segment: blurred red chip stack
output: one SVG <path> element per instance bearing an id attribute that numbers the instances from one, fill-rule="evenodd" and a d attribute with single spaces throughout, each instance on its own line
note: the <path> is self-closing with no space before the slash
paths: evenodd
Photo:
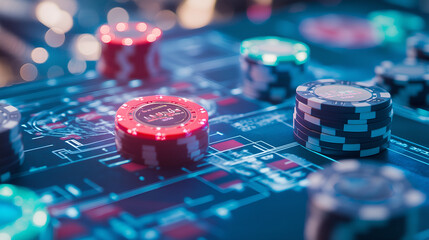
<path id="1" fill-rule="evenodd" d="M 118 23 L 114 25 L 103 25 L 97 30 L 97 35 L 102 45 L 102 49 L 100 58 L 97 64 L 97 69 L 100 74 L 107 78 L 122 79 L 146 79 L 158 75 L 161 69 L 160 65 L 159 48 L 159 43 L 162 33 L 160 29 L 143 22 L 130 22 L 128 23 Z"/>

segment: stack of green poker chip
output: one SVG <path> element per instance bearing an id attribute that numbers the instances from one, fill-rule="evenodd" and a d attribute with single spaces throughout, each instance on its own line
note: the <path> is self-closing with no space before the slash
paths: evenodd
<path id="1" fill-rule="evenodd" d="M 243 93 L 249 97 L 273 103 L 279 103 L 294 95 L 296 87 L 305 81 L 308 76 L 306 73 L 306 64 L 308 61 L 310 53 L 309 47 L 305 44 L 301 42 L 285 38 L 269 36 L 264 37 L 257 37 L 244 40 L 241 44 L 240 50 L 241 56 L 241 67 L 243 74 Z"/>
<path id="2" fill-rule="evenodd" d="M 26 188 L 16 186 L 8 184 L 2 184 L 0 187 L 0 239 L 21 240 L 27 240 L 50 239 L 52 238 L 52 234 L 50 226 L 50 218 L 46 206 L 40 201 L 38 196 L 32 191 Z"/>

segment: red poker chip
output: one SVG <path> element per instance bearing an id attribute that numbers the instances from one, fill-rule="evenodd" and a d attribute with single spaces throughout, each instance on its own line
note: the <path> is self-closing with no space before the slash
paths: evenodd
<path id="1" fill-rule="evenodd" d="M 200 154 L 207 151 L 208 146 L 208 142 L 204 143 L 202 142 L 198 144 L 195 148 L 191 149 L 183 148 L 179 149 L 175 149 L 167 148 L 162 151 L 152 151 L 140 148 L 132 148 L 126 145 L 119 145 L 122 143 L 116 142 L 119 153 L 124 152 L 133 157 L 132 159 L 136 157 L 141 158 L 146 158 L 159 161 L 160 163 L 162 159 L 166 159 L 169 161 L 177 161 L 180 159 L 185 159 L 191 158 L 191 159 Z"/>
<path id="2" fill-rule="evenodd" d="M 132 150 L 144 151 L 155 152 L 162 153 L 160 152 L 165 152 L 166 149 L 171 150 L 183 151 L 187 152 L 195 150 L 200 147 L 206 145 L 208 145 L 208 138 L 204 138 L 196 140 L 193 142 L 185 144 L 179 145 L 173 146 L 175 145 L 155 144 L 157 145 L 147 144 L 140 144 L 136 142 L 127 142 L 122 139 L 118 138 L 115 139 L 117 140 L 115 140 L 117 144 L 123 146 L 122 148 Z M 169 154 L 171 153 L 166 152 Z"/>
<path id="3" fill-rule="evenodd" d="M 125 60 L 132 60 L 141 62 L 142 61 L 147 61 L 151 60 L 159 54 L 159 43 L 152 43 L 148 45 L 136 46 L 125 46 L 117 45 L 111 46 L 107 44 L 103 45 L 101 56 L 101 58 L 105 58 L 106 61 L 111 62 L 116 62 L 122 58 Z M 125 56 L 121 56 L 122 53 Z"/>
<path id="4" fill-rule="evenodd" d="M 150 64 L 154 67 L 138 67 L 140 68 L 134 67 L 126 72 L 126 79 L 144 79 L 148 77 L 151 77 L 150 81 L 153 82 L 160 82 L 158 81 L 162 78 L 155 78 L 152 76 L 157 76 L 161 74 L 161 69 L 159 63 L 154 62 L 154 63 Z M 111 78 L 124 79 L 120 76 L 121 70 L 121 68 L 105 62 L 100 60 L 99 64 L 97 64 L 97 71 L 107 78 Z"/>
<path id="5" fill-rule="evenodd" d="M 328 14 L 305 19 L 300 24 L 299 29 L 302 35 L 310 41 L 335 47 L 354 49 L 366 48 L 375 46 L 380 43 L 380 39 L 378 36 L 377 31 L 367 19 L 339 14 Z"/>
<path id="6" fill-rule="evenodd" d="M 159 53 L 158 44 L 154 44 L 150 49 L 142 50 L 137 49 L 139 48 L 134 48 L 130 50 L 115 50 L 103 48 L 101 56 L 98 65 L 103 65 L 107 67 L 110 71 L 116 72 L 126 67 L 126 65 L 133 68 L 132 71 L 137 72 L 143 71 L 148 72 L 146 71 L 156 70 L 160 69 L 160 58 Z M 127 46 L 123 48 L 128 48 Z"/>
<path id="7" fill-rule="evenodd" d="M 186 162 L 193 159 L 203 153 L 206 153 L 208 148 L 208 144 L 201 143 L 197 148 L 192 150 L 180 149 L 181 150 L 173 149 L 167 149 L 161 152 L 145 151 L 137 149 L 130 149 L 123 146 L 119 147 L 119 153 L 124 153 L 128 156 L 133 160 L 137 158 L 141 158 L 153 161 L 164 162 Z"/>
<path id="8" fill-rule="evenodd" d="M 155 153 L 172 157 L 183 156 L 201 148 L 207 148 L 209 144 L 208 138 L 204 139 L 195 140 L 195 141 L 187 144 L 179 145 L 173 146 L 175 145 L 169 145 L 167 146 L 163 144 L 159 145 L 159 144 L 155 145 L 147 144 L 140 144 L 136 142 L 126 142 L 122 139 L 116 137 L 115 142 L 118 150 L 125 150 L 125 151 L 139 154 L 143 152 L 151 153 Z"/>
<path id="9" fill-rule="evenodd" d="M 128 23 L 118 23 L 114 25 L 103 25 L 97 30 L 97 35 L 102 45 L 102 50 L 100 59 L 97 64 L 97 69 L 99 73 L 108 78 L 121 79 L 144 79 L 159 75 L 161 71 L 158 40 L 161 38 L 162 32 L 160 29 L 143 22 L 130 22 Z"/>
<path id="10" fill-rule="evenodd" d="M 158 140 L 169 140 L 185 138 L 203 131 L 207 131 L 208 125 L 208 113 L 203 107 L 185 98 L 170 96 L 156 95 L 158 96 L 149 96 L 136 98 L 122 105 L 116 113 L 115 124 L 119 129 L 132 136 L 140 138 Z"/>
<path id="11" fill-rule="evenodd" d="M 169 140 L 159 141 L 135 138 L 126 140 L 122 134 L 117 134 L 115 141 L 118 151 L 124 158 L 130 159 L 134 162 L 150 166 L 166 167 L 170 167 L 182 165 L 200 160 L 207 153 L 207 149 L 209 145 L 208 132 L 205 132 L 205 136 L 199 137 L 197 138 L 193 136 L 177 140 Z M 117 133 L 122 131 L 117 129 Z"/>
<path id="12" fill-rule="evenodd" d="M 110 25 L 106 24 L 101 26 L 98 30 L 97 34 L 101 42 L 107 44 L 111 46 L 117 45 L 121 46 L 144 45 L 150 44 L 156 41 L 161 37 L 162 31 L 158 28 L 154 27 L 149 24 L 142 22 L 132 22 L 126 23 L 122 22 L 114 25 Z"/>
<path id="13" fill-rule="evenodd" d="M 131 136 L 127 133 L 126 133 L 119 129 L 115 129 L 116 137 L 119 141 L 125 145 L 133 147 L 150 146 L 154 146 L 161 149 L 170 148 L 177 148 L 186 147 L 195 144 L 195 142 L 208 142 L 209 137 L 208 136 L 208 131 L 204 131 L 185 138 L 181 138 L 173 140 L 163 140 L 159 141 L 151 139 L 145 139 L 137 137 Z"/>

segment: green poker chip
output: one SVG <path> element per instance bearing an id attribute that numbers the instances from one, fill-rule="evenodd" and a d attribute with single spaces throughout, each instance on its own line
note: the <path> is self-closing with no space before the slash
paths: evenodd
<path id="1" fill-rule="evenodd" d="M 294 63 L 298 65 L 304 64 L 308 61 L 310 53 L 309 47 L 305 44 L 301 42 L 285 38 L 268 36 L 269 37 L 257 37 L 244 40 L 241 44 L 240 51 L 242 55 L 256 61 L 262 62 L 265 65 L 272 66 L 276 66 L 283 63 Z"/>
<path id="2" fill-rule="evenodd" d="M 42 239 L 39 237 L 46 235 L 45 232 L 48 228 L 50 219 L 46 206 L 40 201 L 36 193 L 26 188 L 16 186 L 8 184 L 0 184 L 0 239 L 16 240 L 37 239 Z"/>

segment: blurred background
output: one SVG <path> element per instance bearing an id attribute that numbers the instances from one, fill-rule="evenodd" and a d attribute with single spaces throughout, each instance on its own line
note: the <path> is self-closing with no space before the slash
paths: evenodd
<path id="1" fill-rule="evenodd" d="M 43 78 L 55 78 L 67 75 L 80 74 L 89 69 L 93 69 L 100 54 L 100 46 L 94 35 L 98 26 L 104 23 L 114 23 L 132 20 L 148 21 L 156 25 L 164 31 L 164 36 L 185 29 L 198 29 L 214 24 L 223 24 L 243 16 L 255 24 L 259 24 L 268 20 L 276 10 L 284 7 L 301 4 L 308 1 L 278 0 L 136 0 L 117 0 L 113 1 L 99 0 L 0 0 L 0 87 L 20 82 L 31 81 Z M 390 2 L 400 5 L 407 5 L 425 12 L 429 14 L 429 0 L 390 0 Z M 339 4 L 341 0 L 316 1 L 329 5 Z"/>

